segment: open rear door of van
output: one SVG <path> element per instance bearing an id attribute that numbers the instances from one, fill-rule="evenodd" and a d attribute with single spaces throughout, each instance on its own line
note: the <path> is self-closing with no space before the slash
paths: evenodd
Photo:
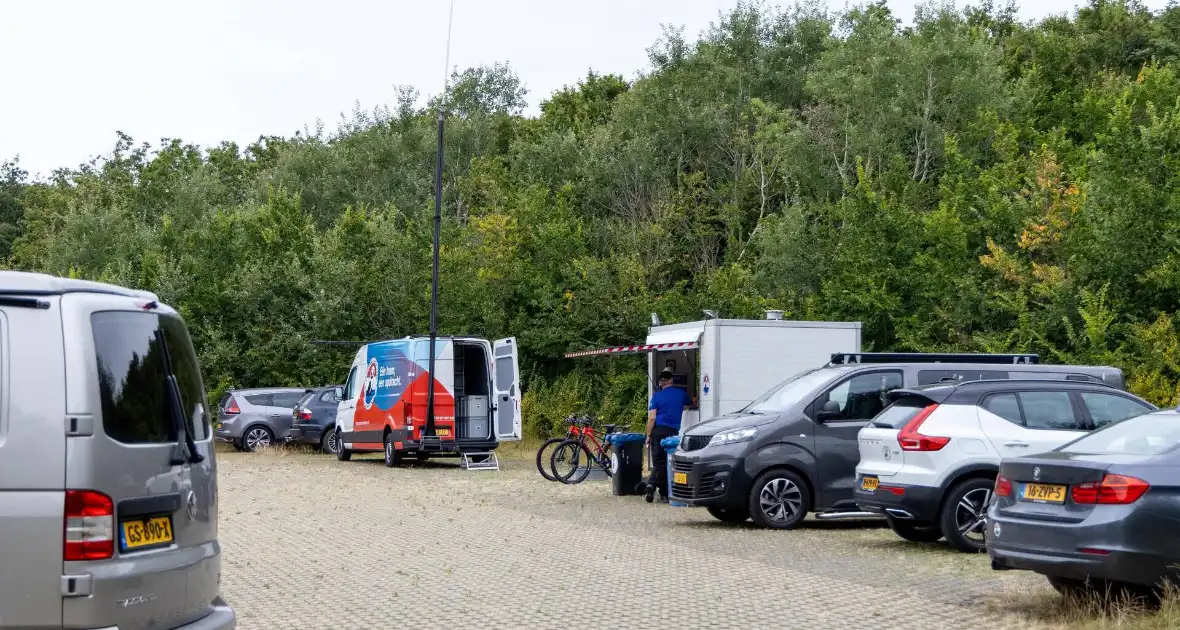
<path id="1" fill-rule="evenodd" d="M 493 345 L 494 365 L 494 382 L 496 398 L 496 412 L 495 431 L 497 439 L 503 441 L 520 440 L 522 432 L 520 406 L 521 400 L 519 380 L 518 356 L 515 337 L 495 341 Z"/>

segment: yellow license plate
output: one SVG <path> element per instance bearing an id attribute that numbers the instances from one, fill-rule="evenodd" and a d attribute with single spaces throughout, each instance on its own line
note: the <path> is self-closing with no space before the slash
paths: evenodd
<path id="1" fill-rule="evenodd" d="M 863 490 L 870 491 L 875 491 L 879 484 L 879 479 L 876 477 L 866 477 L 868 476 L 862 478 L 861 486 Z"/>
<path id="2" fill-rule="evenodd" d="M 687 473 L 683 472 L 675 472 L 673 475 L 673 483 L 678 484 L 686 485 L 688 482 Z"/>
<path id="3" fill-rule="evenodd" d="M 1024 486 L 1022 497 L 1023 500 L 1041 503 L 1052 503 L 1059 504 L 1064 503 L 1065 499 L 1067 486 L 1061 485 L 1050 485 L 1029 483 Z"/>
<path id="4" fill-rule="evenodd" d="M 439 429 L 436 434 L 440 437 L 448 437 L 452 434 L 450 429 Z"/>
<path id="5" fill-rule="evenodd" d="M 171 517 L 165 516 L 142 520 L 128 521 L 122 522 L 123 549 L 133 549 L 171 543 L 173 539 L 173 534 Z"/>

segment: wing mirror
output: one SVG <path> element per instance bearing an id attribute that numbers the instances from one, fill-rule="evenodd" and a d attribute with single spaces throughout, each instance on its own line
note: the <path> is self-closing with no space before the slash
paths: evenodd
<path id="1" fill-rule="evenodd" d="M 343 401 L 344 397 L 344 391 L 342 387 L 334 387 L 333 391 L 337 402 Z"/>
<path id="2" fill-rule="evenodd" d="M 839 419 L 843 416 L 838 402 L 829 400 L 824 404 L 822 408 L 817 414 L 817 420 L 821 422 Z"/>

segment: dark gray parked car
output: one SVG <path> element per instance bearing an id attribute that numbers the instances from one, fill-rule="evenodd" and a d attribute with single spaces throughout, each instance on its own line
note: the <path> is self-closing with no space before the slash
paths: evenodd
<path id="1" fill-rule="evenodd" d="M 317 446 L 325 453 L 335 454 L 340 444 L 334 430 L 338 405 L 341 399 L 343 386 L 330 386 L 307 390 L 292 411 L 292 423 L 288 441 Z"/>
<path id="2" fill-rule="evenodd" d="M 218 406 L 218 421 L 214 435 L 217 440 L 232 443 L 237 450 L 250 452 L 258 448 L 285 441 L 291 426 L 292 411 L 306 390 L 302 388 L 232 389 L 223 395 Z"/>
<path id="3" fill-rule="evenodd" d="M 1045 575 L 1060 592 L 1107 588 L 1144 592 L 1164 579 L 1180 580 L 1180 539 L 1173 534 L 1180 515 L 1180 416 L 1175 409 L 1137 416 L 1107 426 L 1045 454 L 1003 460 L 987 520 L 986 545 L 994 570 L 1025 569 Z"/>

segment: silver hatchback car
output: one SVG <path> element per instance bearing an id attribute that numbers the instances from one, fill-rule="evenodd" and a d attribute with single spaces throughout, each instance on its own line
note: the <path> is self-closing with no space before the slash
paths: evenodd
<path id="1" fill-rule="evenodd" d="M 293 419 L 292 412 L 307 390 L 303 388 L 261 388 L 231 390 L 225 393 L 219 401 L 217 423 L 214 434 L 215 439 L 232 444 L 236 450 L 250 452 L 258 448 L 285 442 L 290 431 Z"/>
<path id="2" fill-rule="evenodd" d="M 235 613 L 220 597 L 220 549 L 217 538 L 218 496 L 209 415 L 198 361 L 182 318 L 152 294 L 108 285 L 5 270 L 0 273 L 0 567 L 0 626 L 13 627 L 223 630 L 235 628 Z"/>

